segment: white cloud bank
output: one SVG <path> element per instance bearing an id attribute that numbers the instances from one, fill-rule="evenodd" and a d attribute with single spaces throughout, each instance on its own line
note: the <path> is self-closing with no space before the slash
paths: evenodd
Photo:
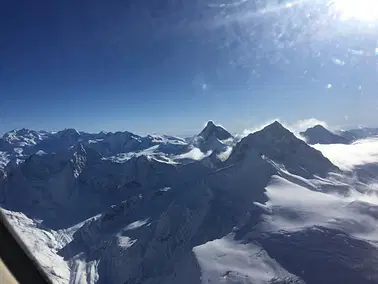
<path id="1" fill-rule="evenodd" d="M 185 159 L 200 160 L 207 156 L 211 154 L 211 152 L 206 153 L 206 154 L 201 151 L 201 150 L 197 148 L 193 148 L 193 149 L 186 153 L 176 156 L 177 159 Z"/>
<path id="2" fill-rule="evenodd" d="M 233 148 L 229 146 L 225 151 L 218 154 L 217 157 L 219 159 L 222 161 L 226 161 L 229 157 L 231 155 L 232 151 Z"/>
<path id="3" fill-rule="evenodd" d="M 319 120 L 315 118 L 309 118 L 307 119 L 299 120 L 289 126 L 289 128 L 296 132 L 300 133 L 298 132 L 304 131 L 316 125 L 320 125 L 326 128 L 330 128 L 329 127 L 325 121 Z"/>
<path id="4" fill-rule="evenodd" d="M 306 181 L 307 187 L 300 183 L 289 181 L 280 176 L 274 176 L 266 189 L 268 200 L 263 206 L 267 211 L 265 218 L 264 229 L 268 231 L 277 231 L 281 230 L 292 231 L 299 231 L 310 227 L 317 226 L 340 230 L 354 237 L 370 242 L 378 242 L 378 230 L 377 226 L 378 216 L 378 177 L 366 184 L 356 180 L 349 175 L 337 174 L 326 179 L 315 179 Z M 374 163 L 378 164 L 378 139 L 365 139 L 350 145 L 314 145 L 319 150 L 335 164 L 343 170 L 353 171 L 356 166 L 368 165 Z M 326 191 L 321 190 L 326 187 Z"/>
<path id="5" fill-rule="evenodd" d="M 274 176 L 271 183 L 266 187 L 266 194 L 269 200 L 264 206 L 269 210 L 269 214 L 265 215 L 264 229 L 267 231 L 279 231 L 284 230 L 290 232 L 300 231 L 304 229 L 316 226 L 322 226 L 327 228 L 340 230 L 357 238 L 370 242 L 374 242 L 378 241 L 377 215 L 378 211 L 378 198 L 376 194 L 370 195 L 362 193 L 354 192 L 346 197 L 341 195 L 322 193 L 324 192 L 310 190 L 294 183 L 290 182 L 279 176 Z"/>
<path id="6" fill-rule="evenodd" d="M 374 163 L 378 163 L 378 139 L 374 139 L 372 138 L 358 141 L 350 145 L 335 144 L 325 145 L 314 145 L 313 147 L 320 151 L 333 163 L 343 170 L 352 171 L 355 167 L 360 166 L 366 164 Z"/>

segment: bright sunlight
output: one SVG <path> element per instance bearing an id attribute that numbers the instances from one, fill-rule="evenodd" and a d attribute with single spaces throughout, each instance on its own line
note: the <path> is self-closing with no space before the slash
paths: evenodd
<path id="1" fill-rule="evenodd" d="M 332 7 L 340 14 L 342 18 L 349 19 L 353 18 L 359 20 L 370 21 L 378 19 L 378 0 L 332 0 Z"/>

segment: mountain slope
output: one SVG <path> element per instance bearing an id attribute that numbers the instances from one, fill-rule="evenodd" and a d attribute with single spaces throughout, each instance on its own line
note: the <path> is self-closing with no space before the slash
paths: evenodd
<path id="1" fill-rule="evenodd" d="M 58 228 L 64 224 L 70 224 L 76 220 L 84 219 L 97 214 L 118 200 L 122 200 L 137 193 L 166 187 L 175 182 L 173 177 L 179 177 L 180 173 L 174 174 L 177 170 L 174 165 L 160 162 L 152 158 L 144 156 L 132 158 L 124 163 L 120 163 L 102 159 L 100 154 L 86 146 L 80 144 L 67 152 L 62 152 L 55 154 L 38 153 L 32 155 L 19 165 L 8 169 L 0 191 L 0 200 L 3 200 L 3 206 L 11 210 L 22 211 L 35 218 L 42 219 Z"/>
<path id="2" fill-rule="evenodd" d="M 259 209 L 250 200 L 264 201 L 264 186 L 268 183 L 270 175 L 276 170 L 268 163 L 256 156 L 256 160 L 252 158 L 232 167 L 209 173 L 201 178 L 192 180 L 187 183 L 182 183 L 160 192 L 160 194 L 136 196 L 116 206 L 100 218 L 85 225 L 74 236 L 74 242 L 60 252 L 64 257 L 69 259 L 74 254 L 86 252 L 89 258 L 101 256 L 99 267 L 99 283 L 170 283 L 201 283 L 200 277 L 192 277 L 201 273 L 193 260 L 192 250 L 194 246 L 200 245 L 215 238 L 220 238 L 230 232 L 235 225 L 242 221 L 248 212 L 255 212 L 257 218 Z M 247 175 L 252 171 L 259 171 L 258 175 Z M 187 165 L 183 167 L 182 171 L 191 171 Z M 123 266 L 129 262 L 127 269 Z"/>

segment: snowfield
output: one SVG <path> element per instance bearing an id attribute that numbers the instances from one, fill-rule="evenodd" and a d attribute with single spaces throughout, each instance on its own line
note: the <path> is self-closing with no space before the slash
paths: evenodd
<path id="1" fill-rule="evenodd" d="M 318 144 L 310 146 L 277 122 L 242 138 L 236 138 L 221 127 L 209 122 L 201 133 L 188 140 L 170 136 L 158 135 L 140 136 L 127 132 L 89 134 L 70 129 L 57 132 L 40 132 L 23 129 L 9 132 L 0 140 L 0 204 L 9 220 L 54 283 L 98 284 L 107 283 L 145 284 L 270 283 L 332 284 L 337 283 L 378 283 L 378 141 L 375 137 L 343 144 Z M 346 141 L 325 129 L 318 127 L 307 132 L 313 141 Z M 313 137 L 319 130 L 323 137 Z"/>
<path id="2" fill-rule="evenodd" d="M 228 235 L 223 238 L 208 242 L 200 246 L 195 247 L 193 250 L 196 256 L 201 269 L 203 283 L 234 283 L 257 284 L 262 284 L 280 280 L 295 283 L 302 283 L 300 279 L 289 273 L 278 264 L 275 260 L 271 258 L 263 248 L 257 244 L 250 243 L 246 244 L 241 243 L 234 240 L 234 236 Z"/>

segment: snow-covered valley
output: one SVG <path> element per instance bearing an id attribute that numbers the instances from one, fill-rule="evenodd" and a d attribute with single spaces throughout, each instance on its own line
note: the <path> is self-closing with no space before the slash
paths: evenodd
<path id="1" fill-rule="evenodd" d="M 7 132 L 0 141 L 0 204 L 9 220 L 54 283 L 75 283 L 79 284 L 110 283 L 144 284 L 173 283 L 288 283 L 378 283 L 378 232 L 376 228 L 378 212 L 378 147 L 375 139 L 371 138 L 340 144 L 319 144 L 310 146 L 277 122 L 242 138 L 236 138 L 221 127 L 209 122 L 201 133 L 190 139 L 153 135 L 143 137 L 127 132 L 88 134 L 69 129 L 54 133 L 25 130 Z M 321 141 L 345 141 L 327 133 Z"/>

